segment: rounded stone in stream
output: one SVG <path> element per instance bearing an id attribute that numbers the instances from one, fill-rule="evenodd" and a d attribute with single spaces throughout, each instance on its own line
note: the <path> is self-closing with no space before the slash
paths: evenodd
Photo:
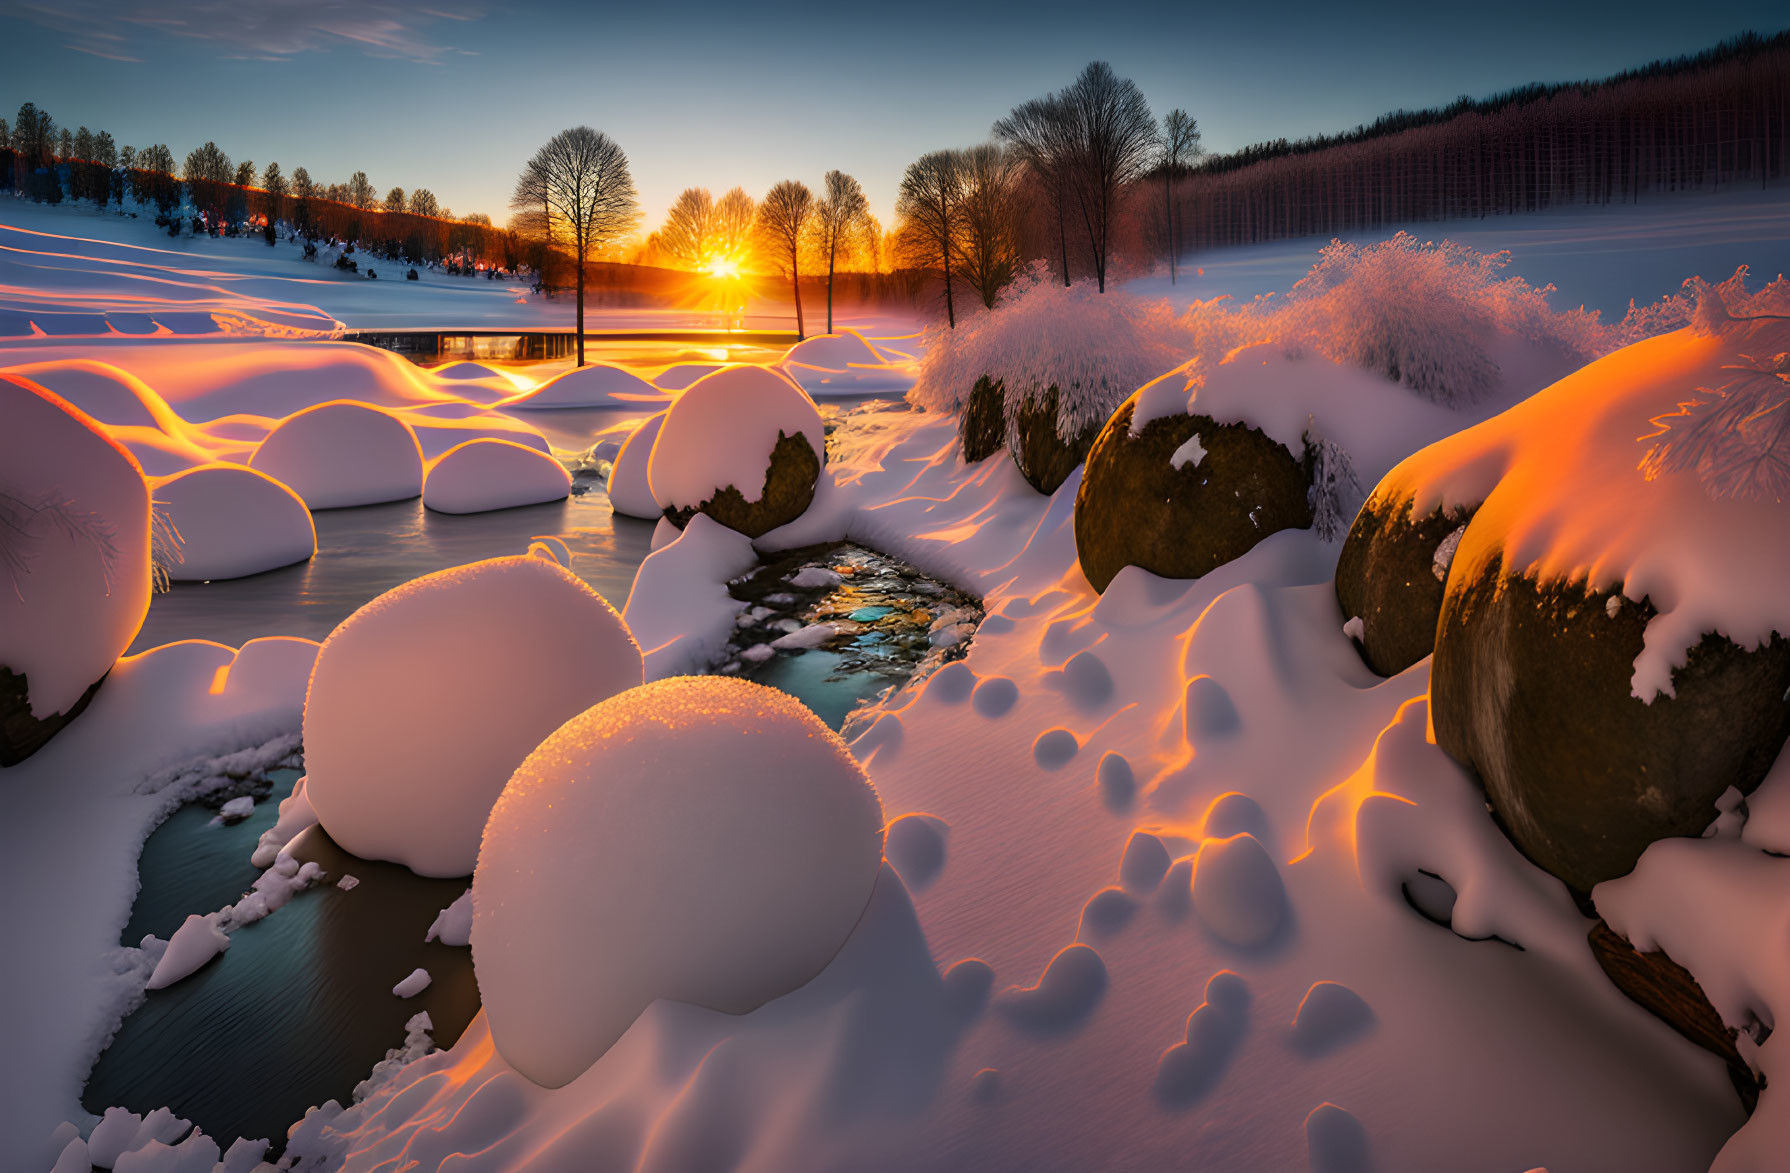
<path id="1" fill-rule="evenodd" d="M 1258 429 L 1242 424 L 1219 424 L 1208 416 L 1179 414 L 1149 421 L 1134 438 L 1130 428 L 1138 397 L 1134 394 L 1112 415 L 1093 443 L 1075 505 L 1074 526 L 1081 570 L 1097 590 L 1104 591 L 1121 569 L 1131 564 L 1167 578 L 1197 578 L 1246 553 L 1263 538 L 1282 529 L 1310 527 L 1313 517 L 1307 498 L 1309 479 L 1302 462 Z M 1197 438 L 1199 448 L 1177 464 L 1175 457 Z"/>
<path id="2" fill-rule="evenodd" d="M 1496 559 L 1470 580 L 1450 574 L 1437 630 L 1431 685 L 1433 726 L 1437 745 L 1476 771 L 1506 832 L 1531 860 L 1561 879 L 1583 899 L 1598 882 L 1629 873 L 1649 843 L 1668 836 L 1697 836 L 1716 816 L 1715 801 L 1730 785 L 1745 795 L 1757 787 L 1790 735 L 1790 640 L 1779 634 L 1750 651 L 1715 633 L 1706 634 L 1671 677 L 1676 696 L 1658 695 L 1647 704 L 1631 694 L 1631 678 L 1654 607 L 1626 599 L 1617 589 L 1587 595 L 1582 587 L 1506 574 Z"/>
<path id="3" fill-rule="evenodd" d="M 1019 409 L 1015 423 L 1017 447 L 1012 450 L 1016 466 L 1030 485 L 1042 493 L 1051 495 L 1087 457 L 1101 429 L 1098 424 L 1090 424 L 1066 442 L 1061 436 L 1058 427 L 1059 390 L 1053 384 L 1043 396 L 1029 397 Z"/>
<path id="4" fill-rule="evenodd" d="M 748 500 L 737 486 L 729 485 L 695 507 L 666 507 L 665 516 L 682 529 L 697 512 L 706 513 L 715 520 L 751 538 L 756 538 L 801 516 L 812 502 L 821 471 L 821 461 L 807 437 L 799 432 L 792 436 L 779 430 L 779 437 L 771 455 L 761 493 L 756 499 Z"/>
<path id="5" fill-rule="evenodd" d="M 1391 500 L 1374 495 L 1356 516 L 1340 553 L 1335 576 L 1336 593 L 1344 618 L 1361 620 L 1356 642 L 1364 660 L 1379 676 L 1394 676 L 1432 653 L 1447 575 L 1455 546 L 1476 508 L 1435 509 L 1419 519 L 1412 516 L 1410 499 Z"/>
<path id="6" fill-rule="evenodd" d="M 979 462 L 1001 450 L 1005 441 L 1004 395 L 1002 382 L 983 376 L 977 380 L 962 410 L 959 421 L 959 429 L 964 459 L 968 463 Z"/>

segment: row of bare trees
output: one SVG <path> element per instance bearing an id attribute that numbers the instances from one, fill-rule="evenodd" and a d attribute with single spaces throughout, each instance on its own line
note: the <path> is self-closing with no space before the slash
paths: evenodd
<path id="1" fill-rule="evenodd" d="M 1022 103 L 993 126 L 993 141 L 966 149 L 929 152 L 909 166 L 899 189 L 897 245 L 902 264 L 918 272 L 937 274 L 948 323 L 954 327 L 957 315 L 955 287 L 960 281 L 989 309 L 1029 259 L 1048 254 L 1065 285 L 1072 282 L 1078 261 L 1104 292 L 1120 238 L 1137 234 L 1127 221 L 1138 213 L 1136 191 L 1153 170 L 1163 177 L 1162 238 L 1174 275 L 1176 212 L 1173 185 L 1199 153 L 1198 124 L 1183 110 L 1172 111 L 1159 128 L 1139 87 L 1099 60 L 1088 65 L 1073 83 L 1054 93 Z M 1048 243 L 1035 232 L 1039 208 L 1045 209 Z"/>

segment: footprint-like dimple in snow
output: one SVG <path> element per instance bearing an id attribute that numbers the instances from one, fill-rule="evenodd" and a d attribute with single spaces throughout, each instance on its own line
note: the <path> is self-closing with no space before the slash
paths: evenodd
<path id="1" fill-rule="evenodd" d="M 966 958 L 952 965 L 941 978 L 947 1002 L 964 1018 L 974 1017 L 986 1006 L 993 989 L 994 971 L 987 963 L 978 958 Z"/>
<path id="2" fill-rule="evenodd" d="M 1370 1006 L 1348 986 L 1333 981 L 1319 981 L 1310 988 L 1298 1007 L 1291 1031 L 1293 1047 L 1301 1053 L 1310 1056 L 1322 1055 L 1343 1046 L 1367 1031 L 1376 1019 Z"/>
<path id="3" fill-rule="evenodd" d="M 1186 916 L 1192 904 L 1191 889 L 1195 856 L 1186 856 L 1174 861 L 1158 887 L 1155 900 L 1158 911 L 1169 921 L 1178 921 Z"/>
<path id="4" fill-rule="evenodd" d="M 1200 675 L 1187 682 L 1184 695 L 1184 736 L 1189 743 L 1197 745 L 1200 741 L 1231 736 L 1241 729 L 1241 718 L 1228 692 L 1223 685 L 1209 675 Z"/>
<path id="5" fill-rule="evenodd" d="M 1116 811 L 1128 809 L 1135 798 L 1136 788 L 1135 774 L 1127 758 L 1115 751 L 1109 751 L 1101 757 L 1096 773 L 1096 780 L 1107 808 Z"/>
<path id="6" fill-rule="evenodd" d="M 1168 1048 L 1160 1057 L 1153 1090 L 1162 1103 L 1170 1107 L 1186 1107 L 1212 1090 L 1223 1076 L 1246 1030 L 1250 995 L 1246 981 L 1228 969 L 1215 974 L 1207 983 L 1204 1003 L 1187 1018 L 1184 1041 Z"/>
<path id="7" fill-rule="evenodd" d="M 885 765 L 898 753 L 905 739 L 905 726 L 899 713 L 885 712 L 878 715 L 849 739 L 848 743 L 854 756 L 861 762 L 867 761 L 873 753 L 877 753 L 879 762 Z"/>
<path id="8" fill-rule="evenodd" d="M 1049 963 L 1035 986 L 1011 987 L 1000 995 L 997 1004 L 1002 1013 L 1016 1025 L 1040 1033 L 1055 1033 L 1073 1028 L 1091 1014 L 1108 984 L 1106 967 L 1099 953 L 1088 945 L 1077 943 L 1064 948 Z"/>
<path id="9" fill-rule="evenodd" d="M 1077 935 L 1079 939 L 1101 939 L 1117 933 L 1129 923 L 1137 907 L 1137 901 L 1119 888 L 1109 887 L 1103 889 L 1090 898 L 1084 907 Z"/>
<path id="10" fill-rule="evenodd" d="M 1214 936 L 1231 945 L 1246 948 L 1262 945 L 1275 935 L 1287 917 L 1287 899 L 1285 888 L 1274 863 L 1255 836 L 1243 833 L 1228 838 L 1204 840 L 1194 860 L 1192 883 L 1192 902 L 1197 914 Z"/>
<path id="11" fill-rule="evenodd" d="M 1079 751 L 1080 745 L 1074 733 L 1066 728 L 1058 727 L 1045 731 L 1034 741 L 1033 750 L 1035 759 L 1042 768 L 1053 770 L 1067 764 Z"/>
<path id="12" fill-rule="evenodd" d="M 977 626 L 976 634 L 993 636 L 1007 633 L 1014 629 L 1016 624 L 1013 618 L 1003 614 L 987 615 Z"/>
<path id="13" fill-rule="evenodd" d="M 977 682 L 976 676 L 968 666 L 960 660 L 939 668 L 925 685 L 924 691 L 926 695 L 935 697 L 946 703 L 957 704 L 969 697 Z"/>
<path id="14" fill-rule="evenodd" d="M 946 858 L 946 837 L 949 829 L 946 821 L 924 813 L 902 815 L 888 825 L 885 835 L 885 856 L 909 890 L 920 890 L 930 885 L 942 871 Z"/>
<path id="15" fill-rule="evenodd" d="M 1127 843 L 1120 865 L 1120 881 L 1123 888 L 1135 894 L 1146 894 L 1155 890 L 1170 867 L 1171 858 L 1160 838 L 1146 831 L 1134 831 Z"/>
<path id="16" fill-rule="evenodd" d="M 975 1102 L 986 1103 L 996 1099 L 1000 1090 L 1000 1072 L 994 1068 L 982 1068 L 975 1073 L 971 1080 L 970 1095 Z"/>
<path id="17" fill-rule="evenodd" d="M 1093 650 L 1085 650 L 1075 654 L 1063 665 L 1061 682 L 1066 696 L 1074 704 L 1085 709 L 1097 708 L 1111 699 L 1114 691 L 1114 683 L 1110 672 L 1102 659 Z"/>
<path id="18" fill-rule="evenodd" d="M 985 717 L 998 718 L 1010 711 L 1016 703 L 1019 695 L 1017 686 L 1011 678 L 998 676 L 985 677 L 975 685 L 972 695 L 972 703 L 978 713 Z"/>
<path id="19" fill-rule="evenodd" d="M 1367 1132 L 1353 1115 L 1333 1103 L 1325 1102 L 1314 1108 L 1304 1121 L 1311 1173 L 1368 1173 L 1370 1166 Z"/>

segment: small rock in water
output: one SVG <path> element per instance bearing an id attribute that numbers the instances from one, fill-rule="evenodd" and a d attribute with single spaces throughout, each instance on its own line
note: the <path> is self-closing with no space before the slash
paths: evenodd
<path id="1" fill-rule="evenodd" d="M 339 878 L 336 886 L 343 891 L 348 891 L 358 886 L 360 882 L 358 878 L 352 875 L 345 874 Z"/>
<path id="2" fill-rule="evenodd" d="M 240 821 L 252 815 L 255 805 L 255 798 L 250 795 L 243 795 L 225 802 L 220 809 L 220 816 L 225 824 L 231 824 Z"/>
<path id="3" fill-rule="evenodd" d="M 430 985 L 432 980 L 431 976 L 425 968 L 418 967 L 408 976 L 394 986 L 392 991 L 395 996 L 407 999 L 418 995 Z"/>

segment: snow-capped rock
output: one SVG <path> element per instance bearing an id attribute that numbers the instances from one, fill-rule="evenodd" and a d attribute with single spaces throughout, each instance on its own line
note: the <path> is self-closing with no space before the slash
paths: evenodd
<path id="1" fill-rule="evenodd" d="M 308 507 L 297 493 L 265 473 L 241 465 L 218 463 L 195 467 L 153 482 L 154 498 L 180 539 L 180 558 L 167 569 L 175 581 L 205 581 L 237 578 L 308 560 L 316 551 L 316 533 Z"/>
<path id="2" fill-rule="evenodd" d="M 440 512 L 455 514 L 474 513 L 562 500 L 571 488 L 571 477 L 556 460 L 533 448 L 505 440 L 485 438 L 461 443 L 428 463 L 422 493 L 425 507 Z"/>
<path id="3" fill-rule="evenodd" d="M 291 487 L 311 509 L 350 507 L 413 498 L 422 492 L 423 452 L 413 429 L 391 412 L 366 403 L 340 400 L 313 406 L 286 417 L 259 443 L 249 460 L 249 466 Z"/>

